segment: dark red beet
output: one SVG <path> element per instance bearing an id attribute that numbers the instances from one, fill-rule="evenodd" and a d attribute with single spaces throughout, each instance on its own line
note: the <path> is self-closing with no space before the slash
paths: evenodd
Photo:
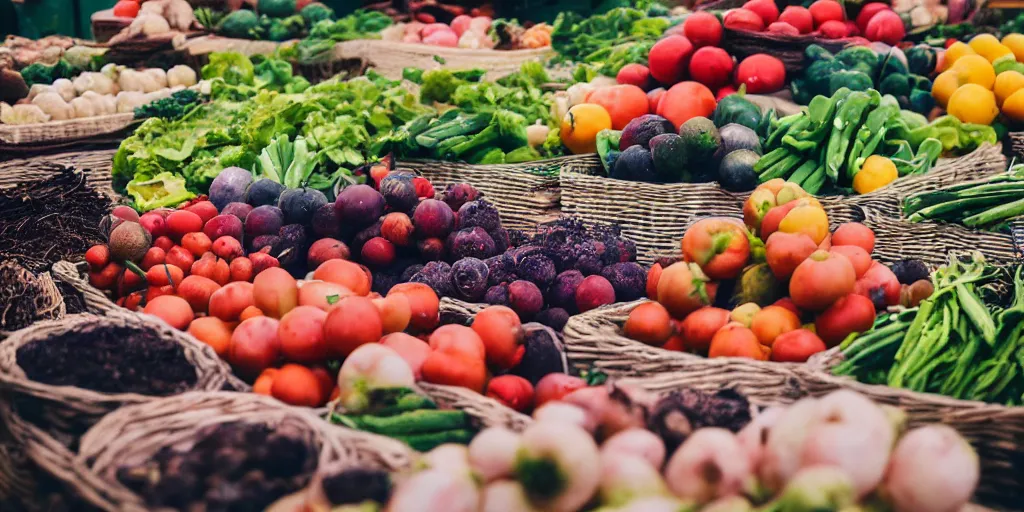
<path id="1" fill-rule="evenodd" d="M 534 320 L 557 331 L 562 331 L 570 316 L 566 310 L 561 308 L 553 307 L 540 312 Z"/>
<path id="2" fill-rule="evenodd" d="M 276 256 L 282 249 L 283 243 L 280 237 L 276 235 L 260 235 L 251 240 L 251 251 L 260 251 L 265 248 L 270 248 L 269 253 Z"/>
<path id="3" fill-rule="evenodd" d="M 443 200 L 450 206 L 453 211 L 458 211 L 462 206 L 468 202 L 476 200 L 481 195 L 478 190 L 468 183 L 456 183 L 447 185 L 443 194 Z"/>
<path id="4" fill-rule="evenodd" d="M 235 215 L 239 220 L 244 222 L 247 215 L 252 211 L 254 207 L 245 203 L 239 202 L 234 202 L 227 204 L 220 214 L 229 215 Z"/>
<path id="5" fill-rule="evenodd" d="M 495 244 L 495 250 L 498 254 L 506 252 L 511 246 L 509 231 L 504 228 L 499 228 L 488 233 L 491 237 Z"/>
<path id="6" fill-rule="evenodd" d="M 444 258 L 446 254 L 445 245 L 441 239 L 437 238 L 428 238 L 421 241 L 416 245 L 423 259 L 430 261 L 440 260 Z"/>
<path id="7" fill-rule="evenodd" d="M 412 242 L 412 237 L 414 229 L 411 219 L 405 213 L 397 212 L 393 212 L 386 215 L 382 221 L 381 230 L 381 235 L 386 239 L 397 246 L 409 246 Z"/>
<path id="8" fill-rule="evenodd" d="M 320 207 L 314 213 L 311 221 L 311 225 L 315 234 L 319 237 L 325 237 L 340 238 L 342 234 L 342 226 L 334 203 L 329 203 Z"/>
<path id="9" fill-rule="evenodd" d="M 350 251 L 347 245 L 338 240 L 330 238 L 322 238 L 314 242 L 310 247 L 307 257 L 308 270 L 314 270 L 322 263 L 330 259 L 344 259 L 346 260 L 350 258 Z"/>
<path id="10" fill-rule="evenodd" d="M 521 319 L 526 320 L 532 319 L 534 315 L 540 312 L 544 304 L 542 293 L 535 283 L 523 280 L 517 280 L 508 285 L 510 307 L 518 313 Z"/>
<path id="11" fill-rule="evenodd" d="M 511 304 L 509 296 L 509 285 L 504 283 L 490 287 L 485 294 L 483 301 L 488 304 L 510 306 Z"/>
<path id="12" fill-rule="evenodd" d="M 428 179 L 420 176 L 413 177 L 413 182 L 417 197 L 421 199 L 431 199 L 435 197 L 435 189 Z"/>
<path id="13" fill-rule="evenodd" d="M 516 273 L 522 278 L 533 282 L 540 286 L 545 288 L 553 282 L 556 276 L 556 269 L 554 263 L 546 256 L 542 254 L 531 254 L 521 258 L 516 266 Z"/>
<path id="14" fill-rule="evenodd" d="M 378 221 L 367 227 L 356 234 L 351 241 L 351 247 L 354 252 L 361 252 L 362 246 L 368 241 L 373 238 L 381 236 L 381 228 L 382 222 Z"/>
<path id="15" fill-rule="evenodd" d="M 391 172 L 380 181 L 380 192 L 383 196 L 389 208 L 398 212 L 408 212 L 418 203 L 419 199 L 417 195 L 412 175 L 405 173 Z"/>
<path id="16" fill-rule="evenodd" d="M 334 205 L 339 218 L 344 223 L 348 223 L 358 226 L 367 226 L 377 221 L 383 213 L 385 208 L 385 202 L 383 197 L 378 191 L 367 185 L 358 184 L 347 187 L 340 192 Z"/>
<path id="17" fill-rule="evenodd" d="M 362 260 L 368 265 L 376 267 L 385 267 L 389 265 L 394 261 L 395 255 L 395 249 L 394 245 L 383 237 L 374 237 L 363 244 L 361 251 Z"/>
<path id="18" fill-rule="evenodd" d="M 574 312 L 576 311 L 576 292 L 580 284 L 584 279 L 583 274 L 577 270 L 566 270 L 558 275 L 548 290 L 547 299 L 549 306 L 560 308 Z"/>
<path id="19" fill-rule="evenodd" d="M 585 278 L 580 284 L 576 292 L 576 301 L 577 307 L 580 312 L 585 312 L 607 304 L 611 304 L 615 302 L 615 294 L 614 289 L 609 281 L 604 277 L 597 275 L 592 275 Z"/>
<path id="20" fill-rule="evenodd" d="M 426 284 L 432 288 L 439 297 L 451 296 L 453 292 L 451 282 L 451 266 L 447 263 L 439 261 L 430 261 L 421 270 L 410 279 L 410 281 Z"/>
<path id="21" fill-rule="evenodd" d="M 229 214 L 222 214 L 214 217 L 204 224 L 203 232 L 212 240 L 216 240 L 223 236 L 229 236 L 241 241 L 243 235 L 243 223 L 236 216 Z"/>
<path id="22" fill-rule="evenodd" d="M 290 266 L 296 263 L 301 262 L 308 253 L 308 237 L 304 226 L 300 224 L 290 224 L 282 227 L 279 232 L 279 236 L 282 242 L 282 251 L 277 256 L 282 266 Z"/>
<path id="23" fill-rule="evenodd" d="M 444 202 L 434 199 L 427 199 L 420 202 L 413 214 L 412 220 L 415 227 L 416 233 L 420 238 L 444 238 L 452 231 L 454 224 L 454 215 L 452 209 Z"/>
<path id="24" fill-rule="evenodd" d="M 490 258 L 484 261 L 489 270 L 488 277 L 488 284 L 492 286 L 513 281 L 517 278 L 515 272 L 515 265 L 513 259 L 509 253 L 503 253 Z"/>
<path id="25" fill-rule="evenodd" d="M 496 253 L 495 248 L 495 244 L 486 231 L 478 227 L 461 230 L 455 233 L 449 247 L 452 257 L 458 259 L 470 257 L 482 259 L 488 258 Z"/>
<path id="26" fill-rule="evenodd" d="M 483 261 L 476 258 L 468 257 L 456 261 L 452 266 L 451 277 L 453 287 L 458 297 L 471 302 L 477 302 L 482 299 L 487 289 L 489 269 Z"/>
<path id="27" fill-rule="evenodd" d="M 616 300 L 624 302 L 636 300 L 646 295 L 646 288 L 647 272 L 638 264 L 634 262 L 626 262 L 622 263 L 615 263 L 604 268 L 600 275 L 605 278 L 612 284 L 615 294 Z"/>
<path id="28" fill-rule="evenodd" d="M 277 234 L 284 223 L 284 219 L 283 212 L 275 206 L 263 205 L 253 209 L 246 218 L 244 225 L 244 233 L 246 238 L 251 240 L 261 235 L 273 234 Z"/>
<path id="29" fill-rule="evenodd" d="M 490 203 L 484 200 L 477 200 L 467 202 L 458 209 L 457 222 L 457 229 L 463 229 L 473 227 L 480 227 L 489 232 L 493 231 L 501 227 L 501 222 L 497 209 Z"/>

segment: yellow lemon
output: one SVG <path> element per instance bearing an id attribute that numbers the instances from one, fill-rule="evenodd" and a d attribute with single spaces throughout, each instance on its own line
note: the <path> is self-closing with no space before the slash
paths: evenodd
<path id="1" fill-rule="evenodd" d="M 971 39 L 969 46 L 971 49 L 991 62 L 1001 56 L 1012 53 L 1011 49 L 1003 45 L 994 35 L 988 34 L 980 34 Z"/>
<path id="2" fill-rule="evenodd" d="M 994 93 L 990 90 L 977 84 L 966 84 L 957 89 L 950 98 L 947 107 L 947 112 L 963 122 L 989 125 L 999 113 Z"/>
<path id="3" fill-rule="evenodd" d="M 1019 122 L 1024 121 L 1024 88 L 1015 92 L 1005 99 L 1002 105 L 1002 113 L 1011 119 L 1011 120 Z"/>
<path id="4" fill-rule="evenodd" d="M 990 90 L 992 89 L 995 79 L 995 72 L 991 63 L 983 57 L 979 55 L 967 55 L 958 59 L 953 69 L 958 75 L 958 79 L 961 84 L 976 84 Z"/>
<path id="5" fill-rule="evenodd" d="M 949 99 L 961 84 L 960 84 L 956 70 L 948 70 L 938 75 L 933 83 L 932 92 L 933 97 L 939 105 L 945 108 Z"/>
<path id="6" fill-rule="evenodd" d="M 1014 33 L 1007 35 L 1002 39 L 1001 44 L 1009 48 L 1013 53 L 1017 61 L 1024 61 L 1024 34 Z"/>
<path id="7" fill-rule="evenodd" d="M 898 172 L 894 163 L 888 158 L 877 155 L 872 155 L 866 159 L 862 167 L 854 176 L 853 183 L 853 187 L 856 192 L 860 194 L 865 194 L 883 187 L 896 180 L 898 176 Z"/>
<path id="8" fill-rule="evenodd" d="M 959 41 L 954 43 L 944 52 L 942 61 L 943 65 L 942 69 L 947 70 L 951 68 L 957 60 L 966 55 L 975 55 L 978 53 L 965 43 Z"/>
<path id="9" fill-rule="evenodd" d="M 1006 99 L 1011 95 L 1024 87 L 1024 74 L 1012 70 L 1006 71 L 997 75 L 994 85 L 994 92 L 996 97 L 997 105 L 1001 107 Z"/>
<path id="10" fill-rule="evenodd" d="M 560 129 L 560 137 L 564 145 L 575 154 L 592 153 L 596 152 L 596 136 L 602 130 L 611 129 L 612 125 L 611 117 L 603 107 L 597 104 L 583 103 L 571 107 L 563 118 Z"/>

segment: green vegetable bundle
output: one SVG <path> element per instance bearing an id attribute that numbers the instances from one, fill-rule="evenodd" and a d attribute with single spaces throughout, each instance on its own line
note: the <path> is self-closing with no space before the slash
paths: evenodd
<path id="1" fill-rule="evenodd" d="M 190 89 L 184 89 L 171 94 L 171 96 L 154 101 L 136 108 L 134 112 L 136 119 L 143 119 L 153 117 L 159 117 L 171 120 L 181 118 L 201 103 L 203 99 L 199 93 Z"/>
<path id="2" fill-rule="evenodd" d="M 841 350 L 846 360 L 833 369 L 833 374 L 852 376 L 864 382 L 944 395 L 956 398 L 1016 405 L 1024 404 L 1024 268 L 1016 266 L 1011 279 L 1007 270 L 990 266 L 977 254 L 965 263 L 955 259 L 932 275 L 934 293 L 917 308 L 881 317 L 872 330 L 843 342 Z M 1004 308 L 997 290 L 1009 277 L 1013 283 L 1010 304 Z"/>
<path id="3" fill-rule="evenodd" d="M 855 91 L 878 90 L 882 95 L 894 95 L 901 109 L 927 114 L 935 105 L 931 92 L 931 81 L 926 77 L 933 71 L 937 57 L 936 51 L 929 47 L 920 45 L 908 50 L 907 60 L 912 70 L 892 53 L 881 56 L 868 47 L 854 46 L 844 49 L 834 55 L 818 45 L 809 45 L 805 51 L 806 66 L 803 76 L 794 80 L 791 85 L 795 101 L 805 105 L 816 95 L 830 96 L 842 87 Z"/>
<path id="4" fill-rule="evenodd" d="M 1004 174 L 947 187 L 939 190 L 918 193 L 906 198 L 904 202 L 904 211 L 911 222 L 919 222 L 923 220 L 941 220 L 960 223 L 967 227 L 978 228 L 996 228 L 1017 217 L 1024 216 L 1024 165 L 1016 165 Z"/>
<path id="5" fill-rule="evenodd" d="M 782 177 L 799 185 L 813 195 L 828 189 L 846 193 L 868 156 L 879 154 L 889 157 L 895 164 L 900 175 L 925 173 L 931 168 L 943 150 L 943 143 L 937 138 L 927 137 L 911 142 L 902 137 L 911 131 L 896 101 L 892 96 L 881 96 L 876 90 L 852 91 L 844 87 L 837 90 L 831 97 L 816 96 L 805 111 L 773 121 L 768 129 L 764 145 L 767 152 L 754 167 L 761 182 Z"/>
<path id="6" fill-rule="evenodd" d="M 332 423 L 340 424 L 348 427 L 394 438 L 404 442 L 414 449 L 425 452 L 446 443 L 468 444 L 476 432 L 467 413 L 457 410 L 438 410 L 436 404 L 430 399 L 407 388 L 376 389 L 369 392 L 370 408 L 359 415 L 348 415 L 337 412 L 331 413 L 329 418 Z"/>
<path id="7" fill-rule="evenodd" d="M 375 11 L 358 10 L 353 13 L 337 20 L 326 19 L 322 18 L 311 24 L 308 36 L 303 39 L 295 46 L 296 57 L 300 63 L 314 62 L 322 58 L 333 49 L 335 43 L 345 41 L 360 39 L 380 39 L 380 32 L 394 23 L 391 18 L 385 14 Z M 303 10 L 303 15 L 307 15 L 306 11 L 312 4 Z M 311 22 L 317 18 L 307 16 Z"/>
<path id="8" fill-rule="evenodd" d="M 647 56 L 651 47 L 671 25 L 670 19 L 661 16 L 665 14 L 655 2 L 638 2 L 638 8 L 618 7 L 604 13 L 585 18 L 575 12 L 567 11 L 559 14 L 553 26 L 552 48 L 560 54 L 557 60 L 589 64 L 592 72 L 614 77 L 622 67 L 631 63 L 647 64 Z"/>

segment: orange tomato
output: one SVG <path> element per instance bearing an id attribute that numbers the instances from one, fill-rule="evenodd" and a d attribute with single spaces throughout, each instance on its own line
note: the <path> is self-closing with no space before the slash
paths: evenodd
<path id="1" fill-rule="evenodd" d="M 717 105 L 714 95 L 707 87 L 697 82 L 685 81 L 674 85 L 666 92 L 659 102 L 657 114 L 671 121 L 677 130 L 688 120 L 694 117 L 711 117 Z"/>
<path id="2" fill-rule="evenodd" d="M 679 262 L 671 265 L 663 270 L 659 279 L 657 288 L 658 300 L 670 313 L 675 318 L 682 318 L 691 312 L 714 301 L 715 283 L 704 282 L 695 277 L 687 263 Z"/>
<path id="3" fill-rule="evenodd" d="M 209 302 L 209 314 L 224 321 L 234 321 L 239 319 L 239 315 L 247 308 L 254 305 L 253 284 L 246 282 L 232 282 L 215 291 L 211 296 Z"/>
<path id="4" fill-rule="evenodd" d="M 612 128 L 612 119 L 608 112 L 601 106 L 593 103 L 583 103 L 571 107 L 562 119 L 560 129 L 560 137 L 564 145 L 575 154 L 596 153 L 596 136 L 600 131 Z"/>
<path id="5" fill-rule="evenodd" d="M 411 307 L 407 297 L 400 294 L 394 294 L 387 297 L 380 297 L 372 299 L 375 306 L 377 306 L 381 315 L 384 334 L 404 331 L 411 321 Z"/>
<path id="6" fill-rule="evenodd" d="M 299 306 L 286 313 L 281 319 L 278 326 L 278 336 L 281 342 L 281 354 L 288 360 L 303 363 L 313 363 L 325 360 L 327 355 L 327 347 L 324 337 L 324 323 L 328 314 L 321 309 L 311 306 Z"/>
<path id="7" fill-rule="evenodd" d="M 279 318 L 298 305 L 298 289 L 296 280 L 284 269 L 277 267 L 273 267 L 260 272 L 253 281 L 253 290 L 254 304 L 262 310 L 268 316 Z"/>
<path id="8" fill-rule="evenodd" d="M 525 352 L 525 347 L 522 343 L 524 335 L 518 314 L 510 308 L 503 306 L 489 306 L 478 313 L 474 318 L 471 327 L 481 340 L 485 348 L 486 359 L 489 365 L 503 369 L 511 369 L 518 365 Z"/>
<path id="9" fill-rule="evenodd" d="M 742 270 L 751 255 L 747 235 L 742 225 L 732 219 L 726 218 L 707 218 L 698 221 L 689 227 L 684 234 L 681 244 L 684 260 L 696 262 L 711 280 L 730 279 L 735 278 Z"/>
<path id="10" fill-rule="evenodd" d="M 666 309 L 660 304 L 656 302 L 648 302 L 638 306 L 631 311 L 623 327 L 623 331 L 626 336 L 649 345 L 660 346 L 665 344 L 674 332 L 674 325 L 671 317 Z"/>
<path id="11" fill-rule="evenodd" d="M 853 292 L 857 281 L 854 267 L 846 257 L 820 250 L 813 253 L 796 268 L 790 280 L 789 287 L 790 297 L 796 306 L 802 309 L 812 311 L 821 311 L 827 308 L 840 298 Z"/>
<path id="12" fill-rule="evenodd" d="M 471 354 L 456 352 L 434 351 L 427 357 L 422 367 L 423 380 L 430 383 L 463 387 L 470 389 L 479 393 L 483 393 L 487 375 L 486 365 L 482 357 L 478 358 Z"/>
<path id="13" fill-rule="evenodd" d="M 621 84 L 597 88 L 587 96 L 586 102 L 602 106 L 610 116 L 613 130 L 621 130 L 633 119 L 649 113 L 649 102 L 646 94 L 639 86 Z"/>
<path id="14" fill-rule="evenodd" d="M 229 351 L 232 333 L 230 326 L 220 319 L 212 316 L 194 319 L 188 326 L 188 333 L 211 347 L 219 357 L 226 358 Z"/>
<path id="15" fill-rule="evenodd" d="M 249 306 L 242 310 L 242 311 L 239 315 L 239 321 L 244 321 L 250 318 L 264 316 L 263 312 L 260 309 L 253 305 L 254 306 Z"/>
<path id="16" fill-rule="evenodd" d="M 863 248 L 869 255 L 873 250 L 875 239 L 873 231 L 865 225 L 855 222 L 850 222 L 839 225 L 832 235 L 832 243 L 834 246 L 845 245 L 854 245 Z"/>
<path id="17" fill-rule="evenodd" d="M 729 322 L 730 311 L 720 308 L 706 306 L 695 311 L 686 316 L 679 325 L 682 336 L 683 344 L 685 349 L 699 353 L 706 354 L 710 347 L 711 342 L 715 334 Z"/>
<path id="18" fill-rule="evenodd" d="M 329 357 L 345 357 L 361 345 L 378 342 L 383 335 L 382 320 L 378 308 L 367 297 L 349 296 L 343 298 L 328 311 L 324 323 L 324 336 Z"/>
<path id="19" fill-rule="evenodd" d="M 337 259 L 332 259 L 326 261 L 316 268 L 314 272 L 313 279 L 339 284 L 350 290 L 356 295 L 365 296 L 370 293 L 371 281 L 369 276 L 360 265 L 347 260 Z"/>
<path id="20" fill-rule="evenodd" d="M 326 397 L 322 394 L 321 384 L 318 378 L 309 368 L 295 364 L 286 364 L 275 374 L 271 387 L 271 395 L 275 398 L 290 405 L 310 407 L 317 407 L 326 401 Z"/>
<path id="21" fill-rule="evenodd" d="M 454 324 L 440 326 L 430 336 L 428 342 L 430 347 L 435 351 L 456 354 L 478 358 L 482 361 L 486 359 L 486 348 L 483 341 L 477 333 L 472 328 Z"/>
<path id="22" fill-rule="evenodd" d="M 195 312 L 207 312 L 211 296 L 221 287 L 218 283 L 206 277 L 194 275 L 191 275 L 183 279 L 177 290 L 177 294 L 188 302 L 188 303 Z"/>
<path id="23" fill-rule="evenodd" d="M 771 356 L 771 361 L 784 362 L 806 362 L 808 358 L 817 353 L 824 351 L 826 347 L 822 340 L 814 333 L 806 329 L 798 329 L 786 333 L 779 336 L 772 345 Z"/>
<path id="24" fill-rule="evenodd" d="M 271 392 L 273 381 L 279 370 L 275 368 L 267 368 L 258 376 L 253 385 L 253 393 L 259 394 L 272 397 Z"/>
<path id="25" fill-rule="evenodd" d="M 400 294 L 405 296 L 409 301 L 411 313 L 410 327 L 415 330 L 424 332 L 433 329 L 439 323 L 439 299 L 433 289 L 425 283 L 401 283 L 392 287 L 388 294 Z"/>
<path id="26" fill-rule="evenodd" d="M 192 321 L 194 317 L 194 313 L 188 302 L 184 299 L 180 297 L 172 295 L 164 295 L 155 298 L 147 304 L 143 310 L 143 313 L 153 315 L 159 318 L 175 328 L 181 330 L 185 330 Z"/>
<path id="27" fill-rule="evenodd" d="M 767 360 L 770 350 L 759 342 L 753 331 L 739 324 L 733 323 L 721 328 L 713 337 L 710 345 L 708 357 L 744 357 L 759 360 Z"/>
<path id="28" fill-rule="evenodd" d="M 791 311 L 781 306 L 768 306 L 755 313 L 750 328 L 762 345 L 770 347 L 775 339 L 780 335 L 793 330 L 799 329 L 801 325 L 799 317 Z"/>

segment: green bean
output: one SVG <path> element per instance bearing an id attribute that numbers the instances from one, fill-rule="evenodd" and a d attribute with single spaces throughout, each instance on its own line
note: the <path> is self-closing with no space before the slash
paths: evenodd
<path id="1" fill-rule="evenodd" d="M 994 346 L 995 340 L 995 325 L 993 320 L 989 311 L 979 298 L 963 284 L 957 284 L 956 288 L 959 301 L 962 306 L 965 313 L 975 327 L 981 334 L 983 338 L 990 346 Z"/>

